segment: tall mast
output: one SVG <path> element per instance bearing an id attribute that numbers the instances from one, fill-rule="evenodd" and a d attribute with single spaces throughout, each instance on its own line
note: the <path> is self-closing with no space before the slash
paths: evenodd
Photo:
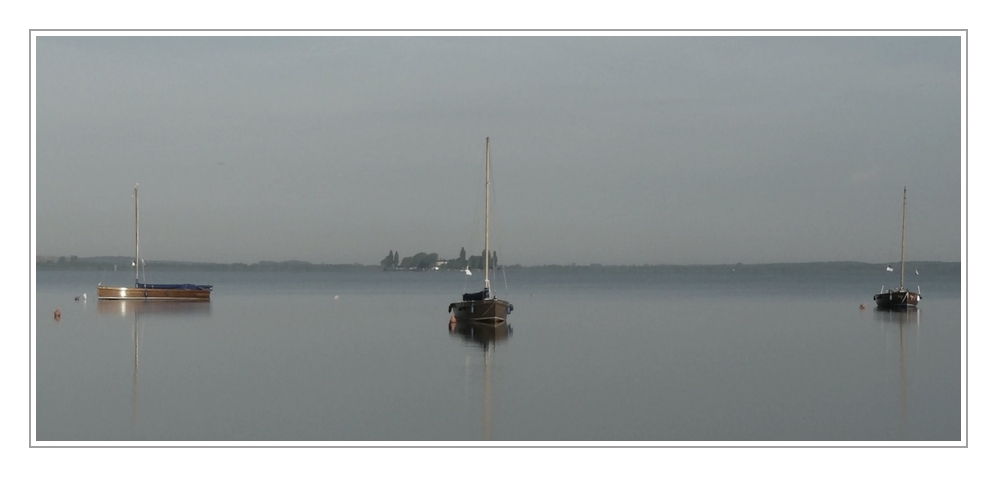
<path id="1" fill-rule="evenodd" d="M 485 202 L 485 266 L 484 270 L 485 278 L 485 289 L 490 289 L 489 272 L 490 259 L 489 238 L 489 193 L 490 171 L 489 138 L 486 136 L 486 159 Z"/>
<path id="2" fill-rule="evenodd" d="M 905 250 L 905 232 L 906 210 L 906 187 L 904 187 L 903 204 L 902 236 L 901 257 L 901 281 L 900 285 L 901 291 L 904 287 L 904 280 L 905 258 L 904 254 Z"/>
<path id="3" fill-rule="evenodd" d="M 135 282 L 137 287 L 139 281 L 139 264 L 140 266 L 139 257 L 139 207 L 138 184 L 137 182 L 134 190 L 135 204 L 135 275 Z"/>

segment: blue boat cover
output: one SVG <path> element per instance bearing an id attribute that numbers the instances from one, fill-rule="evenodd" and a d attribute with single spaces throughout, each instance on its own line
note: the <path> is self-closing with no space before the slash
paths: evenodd
<path id="1" fill-rule="evenodd" d="M 193 290 L 213 290 L 211 285 L 178 284 L 148 284 L 136 283 L 136 288 L 159 289 Z"/>

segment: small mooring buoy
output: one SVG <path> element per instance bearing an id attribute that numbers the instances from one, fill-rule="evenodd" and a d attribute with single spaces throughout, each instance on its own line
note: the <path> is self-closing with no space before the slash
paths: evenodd
<path id="1" fill-rule="evenodd" d="M 56 321 L 60 321 L 61 319 L 61 310 L 57 308 L 54 313 L 54 318 Z"/>
<path id="2" fill-rule="evenodd" d="M 867 306 L 863 303 L 861 304 L 860 305 L 860 310 L 864 310 L 866 307 Z"/>

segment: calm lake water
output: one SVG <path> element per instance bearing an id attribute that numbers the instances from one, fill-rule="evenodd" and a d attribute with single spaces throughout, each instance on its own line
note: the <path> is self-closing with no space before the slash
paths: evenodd
<path id="1" fill-rule="evenodd" d="M 342 442 L 347 441 L 440 441 L 448 443 L 495 441 L 639 442 L 634 445 L 670 445 L 690 441 L 770 441 L 960 441 L 962 434 L 960 271 L 957 265 L 923 269 L 908 277 L 908 287 L 920 286 L 925 298 L 916 313 L 888 313 L 858 306 L 899 279 L 879 265 L 834 267 L 816 264 L 788 269 L 757 267 L 650 270 L 597 268 L 509 270 L 492 281 L 498 296 L 515 304 L 508 327 L 451 329 L 446 307 L 463 292 L 480 290 L 481 277 L 455 272 L 173 272 L 147 275 L 150 282 L 213 283 L 211 303 L 183 304 L 96 301 L 96 283 L 127 285 L 134 277 L 122 272 L 40 270 L 37 275 L 35 338 L 35 437 L 40 446 L 65 441 L 268 441 Z M 88 302 L 73 300 L 87 292 Z"/>

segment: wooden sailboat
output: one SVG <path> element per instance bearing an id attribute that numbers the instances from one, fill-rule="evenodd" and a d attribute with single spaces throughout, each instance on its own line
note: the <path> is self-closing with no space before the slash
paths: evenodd
<path id="1" fill-rule="evenodd" d="M 97 295 L 99 300 L 152 300 L 175 301 L 209 301 L 212 285 L 174 284 L 145 284 L 139 282 L 139 268 L 140 264 L 139 251 L 139 206 L 138 185 L 137 183 L 134 190 L 135 206 L 135 258 L 134 262 L 136 274 L 134 287 L 114 287 L 97 285 Z"/>
<path id="2" fill-rule="evenodd" d="M 914 292 L 906 289 L 904 284 L 905 262 L 905 238 L 906 216 L 906 187 L 904 188 L 903 205 L 902 238 L 901 251 L 900 286 L 874 295 L 874 299 L 878 307 L 883 308 L 901 308 L 916 307 L 921 300 L 921 296 L 920 292 Z"/>
<path id="3" fill-rule="evenodd" d="M 491 296 L 489 274 L 490 263 L 489 224 L 489 200 L 490 170 L 489 139 L 486 139 L 485 210 L 484 287 L 482 292 L 463 294 L 461 301 L 450 304 L 448 311 L 453 313 L 454 319 L 459 322 L 490 323 L 504 323 L 508 315 L 513 309 L 512 304 L 507 301 Z"/>

